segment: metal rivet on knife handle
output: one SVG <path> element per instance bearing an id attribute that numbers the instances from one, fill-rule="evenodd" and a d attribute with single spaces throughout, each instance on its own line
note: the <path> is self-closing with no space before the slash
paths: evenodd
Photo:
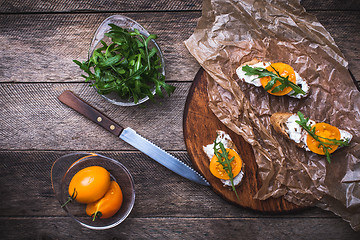
<path id="1" fill-rule="evenodd" d="M 98 122 L 101 122 L 102 120 L 101 116 L 100 118 L 99 116 L 97 119 Z"/>
<path id="2" fill-rule="evenodd" d="M 110 125 L 110 129 L 113 130 L 115 129 L 115 126 L 114 125 Z"/>

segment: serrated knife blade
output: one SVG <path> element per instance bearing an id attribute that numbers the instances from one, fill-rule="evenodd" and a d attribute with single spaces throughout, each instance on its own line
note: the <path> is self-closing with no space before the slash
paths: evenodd
<path id="1" fill-rule="evenodd" d="M 190 167 L 175 157 L 165 151 L 140 135 L 130 128 L 125 128 L 122 132 L 119 137 L 123 140 L 147 155 L 162 165 L 176 173 L 190 180 L 203 185 L 209 186 L 209 184 L 200 174 Z"/>
<path id="2" fill-rule="evenodd" d="M 140 135 L 134 130 L 130 128 L 123 128 L 112 120 L 77 96 L 73 92 L 66 90 L 57 98 L 63 103 L 81 114 L 104 128 L 139 150 L 162 165 L 181 176 L 199 184 L 210 186 L 207 180 L 196 171 L 175 157 L 165 151 Z"/>

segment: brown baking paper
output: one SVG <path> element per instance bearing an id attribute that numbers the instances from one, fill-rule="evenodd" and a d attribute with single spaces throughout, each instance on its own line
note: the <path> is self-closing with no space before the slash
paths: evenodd
<path id="1" fill-rule="evenodd" d="M 254 197 L 262 200 L 272 197 L 284 196 L 288 201 L 305 206 L 315 205 L 333 212 L 349 222 L 354 230 L 360 230 L 360 116 L 360 94 L 347 69 L 348 63 L 330 35 L 314 16 L 307 13 L 298 0 L 246 0 L 240 1 L 218 0 L 204 0 L 202 15 L 193 34 L 185 43 L 188 49 L 210 76 L 208 82 L 209 106 L 217 117 L 228 127 L 241 136 L 252 145 L 258 167 L 258 173 L 262 180 L 261 188 Z M 326 122 L 350 132 L 353 136 L 350 146 L 337 150 L 331 157 L 332 161 L 329 165 L 324 156 L 320 156 L 296 147 L 294 143 L 289 141 L 274 131 L 270 125 L 270 115 L 276 112 L 295 112 L 302 111 L 305 116 L 318 122 Z M 311 91 L 309 96 L 301 100 L 288 97 L 279 97 L 268 94 L 265 90 L 240 81 L 235 72 L 237 67 L 254 58 L 275 62 L 289 63 L 310 85 Z"/>

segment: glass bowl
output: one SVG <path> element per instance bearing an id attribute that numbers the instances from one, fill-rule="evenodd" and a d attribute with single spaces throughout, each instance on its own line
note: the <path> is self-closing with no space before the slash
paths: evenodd
<path id="1" fill-rule="evenodd" d="M 119 185 L 123 194 L 123 202 L 119 211 L 112 217 L 105 219 L 96 219 L 94 222 L 91 217 L 86 214 L 86 204 L 82 204 L 75 201 L 70 202 L 63 207 L 70 217 L 83 226 L 92 229 L 99 230 L 108 229 L 116 226 L 126 219 L 126 218 L 130 213 L 134 205 L 135 199 L 135 191 L 133 178 L 130 173 L 122 164 L 115 160 L 98 154 L 90 153 L 72 153 L 61 157 L 55 161 L 51 169 L 51 179 L 53 191 L 61 206 L 68 200 L 68 186 L 73 176 L 82 169 L 91 166 L 99 166 L 103 167 L 110 172 L 111 179 L 116 181 Z"/>
<path id="2" fill-rule="evenodd" d="M 88 58 L 90 58 L 100 42 L 102 40 L 108 38 L 104 34 L 110 31 L 111 26 L 110 28 L 109 24 L 114 24 L 124 29 L 131 30 L 138 29 L 141 34 L 146 38 L 150 35 L 148 31 L 138 23 L 134 20 L 129 18 L 122 15 L 113 15 L 104 20 L 98 28 L 95 33 L 91 42 L 89 51 Z M 123 106 L 132 106 L 140 104 L 148 100 L 149 98 L 147 95 L 145 98 L 139 99 L 137 103 L 134 102 L 133 98 L 127 99 L 123 99 L 118 96 L 119 95 L 114 92 L 104 95 L 100 95 L 108 101 L 116 105 Z M 163 54 L 159 46 L 153 38 L 149 43 L 149 48 L 155 47 L 157 49 L 157 53 L 160 58 L 162 67 L 158 70 L 165 76 L 165 63 L 164 59 Z M 152 90 L 152 94 L 154 95 L 156 91 L 154 86 Z"/>

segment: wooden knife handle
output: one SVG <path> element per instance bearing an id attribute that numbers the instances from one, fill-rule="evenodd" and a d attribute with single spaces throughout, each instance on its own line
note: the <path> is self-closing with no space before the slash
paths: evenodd
<path id="1" fill-rule="evenodd" d="M 57 97 L 63 103 L 81 114 L 94 122 L 98 124 L 115 135 L 119 136 L 123 129 L 123 128 L 108 117 L 96 109 L 79 97 L 69 90 L 67 90 Z"/>

